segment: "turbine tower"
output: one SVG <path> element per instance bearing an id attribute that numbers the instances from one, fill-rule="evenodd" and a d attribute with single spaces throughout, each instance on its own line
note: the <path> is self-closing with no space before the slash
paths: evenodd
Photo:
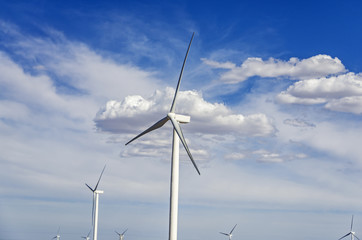
<path id="1" fill-rule="evenodd" d="M 190 48 L 194 35 L 193 33 L 185 56 L 179 77 L 172 104 L 169 112 L 166 116 L 144 131 L 126 143 L 126 145 L 145 134 L 161 127 L 169 120 L 170 120 L 173 126 L 172 156 L 171 169 L 171 176 L 170 199 L 169 229 L 169 240 L 177 240 L 177 229 L 178 207 L 179 178 L 179 145 L 180 139 L 191 161 L 200 176 L 200 172 L 195 162 L 187 145 L 181 129 L 180 127 L 180 123 L 190 123 L 190 117 L 188 116 L 180 115 L 175 113 L 175 105 L 179 90 L 182 76 L 187 57 L 189 52 Z"/>
<path id="2" fill-rule="evenodd" d="M 85 184 L 93 193 L 93 197 L 92 216 L 93 234 L 93 240 L 97 240 L 98 222 L 98 206 L 99 194 L 101 194 L 104 192 L 101 190 L 97 190 L 98 186 L 102 176 L 106 166 L 106 164 L 103 169 L 96 185 L 94 189 L 89 186 L 89 185 L 85 183 Z"/>
<path id="3" fill-rule="evenodd" d="M 119 240 L 123 240 L 124 236 L 124 235 L 128 229 L 127 229 L 121 234 L 116 231 L 115 231 L 119 237 Z"/>
<path id="4" fill-rule="evenodd" d="M 351 225 L 350 232 L 345 235 L 337 240 L 340 240 L 350 235 L 351 235 L 351 240 L 354 240 L 354 237 L 358 239 L 359 240 L 360 240 L 355 234 L 355 232 L 353 232 L 353 214 L 352 216 Z"/>
<path id="5" fill-rule="evenodd" d="M 88 236 L 82 236 L 81 238 L 85 239 L 86 240 L 90 240 L 90 237 L 89 236 L 91 232 L 91 229 L 88 234 L 86 235 Z"/>
<path id="6" fill-rule="evenodd" d="M 58 227 L 58 230 L 56 236 L 55 235 L 52 239 L 60 240 L 60 236 L 59 231 L 60 233 L 60 227 Z"/>
<path id="7" fill-rule="evenodd" d="M 232 233 L 237 225 L 237 223 L 232 229 L 230 232 L 231 233 L 225 233 L 221 232 L 219 233 L 227 236 L 228 236 L 229 240 L 231 240 L 232 236 Z"/>

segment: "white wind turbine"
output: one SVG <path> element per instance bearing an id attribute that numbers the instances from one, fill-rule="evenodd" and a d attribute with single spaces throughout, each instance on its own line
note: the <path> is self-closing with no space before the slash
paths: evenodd
<path id="1" fill-rule="evenodd" d="M 99 194 L 101 194 L 104 192 L 101 190 L 97 190 L 98 186 L 102 176 L 106 166 L 106 164 L 103 169 L 96 185 L 94 189 L 92 189 L 88 184 L 84 184 L 93 192 L 93 197 L 92 216 L 93 234 L 93 240 L 97 240 L 98 222 L 98 206 Z"/>
<path id="2" fill-rule="evenodd" d="M 232 233 L 237 225 L 237 223 L 232 229 L 230 232 L 231 233 L 225 233 L 221 232 L 219 233 L 227 236 L 228 236 L 229 240 L 231 240 L 232 236 Z"/>
<path id="3" fill-rule="evenodd" d="M 354 240 L 354 237 L 358 239 L 359 240 L 359 239 L 355 234 L 355 232 L 353 232 L 353 214 L 352 216 L 351 225 L 350 232 L 345 235 L 337 240 L 340 240 L 350 235 L 351 235 L 351 240 Z"/>
<path id="4" fill-rule="evenodd" d="M 91 229 L 88 234 L 86 235 L 88 236 L 82 236 L 81 238 L 85 239 L 86 240 L 90 240 L 90 237 L 89 236 L 91 232 Z"/>
<path id="5" fill-rule="evenodd" d="M 124 235 L 128 229 L 127 229 L 122 233 L 121 234 L 116 231 L 115 231 L 119 237 L 119 240 L 123 240 L 124 236 Z"/>
<path id="6" fill-rule="evenodd" d="M 200 176 L 200 173 L 195 162 L 187 145 L 181 129 L 179 123 L 190 123 L 190 117 L 188 116 L 180 115 L 175 113 L 175 106 L 176 100 L 179 90 L 181 80 L 184 68 L 188 54 L 194 35 L 193 33 L 185 56 L 179 77 L 172 104 L 169 112 L 166 117 L 163 118 L 125 144 L 127 145 L 136 139 L 147 133 L 152 131 L 161 127 L 169 120 L 170 120 L 173 126 L 172 156 L 171 171 L 170 203 L 169 226 L 169 240 L 177 240 L 177 223 L 178 209 L 179 175 L 179 141 L 181 141 L 191 161 Z"/>
<path id="7" fill-rule="evenodd" d="M 60 230 L 60 228 L 59 226 L 56 236 L 55 235 L 52 239 L 60 240 L 60 232 L 59 234 Z"/>

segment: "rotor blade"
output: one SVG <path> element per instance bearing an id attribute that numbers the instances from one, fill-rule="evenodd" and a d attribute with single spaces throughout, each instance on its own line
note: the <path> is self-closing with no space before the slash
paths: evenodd
<path id="1" fill-rule="evenodd" d="M 115 231 L 120 237 L 121 234 L 116 231 Z"/>
<path id="2" fill-rule="evenodd" d="M 178 135 L 182 143 L 190 158 L 193 164 L 199 175 L 200 175 L 200 172 L 195 162 L 187 145 L 181 129 L 177 120 L 171 117 L 170 118 L 170 119 L 174 127 L 174 128 Z"/>
<path id="3" fill-rule="evenodd" d="M 171 107 L 170 112 L 174 112 L 175 106 L 175 104 L 176 100 L 180 85 L 181 80 L 183 73 L 184 68 L 186 61 L 190 48 L 194 35 L 194 33 L 193 33 L 187 50 L 184 60 L 179 77 L 177 85 L 175 92 L 175 93 Z"/>
<path id="4" fill-rule="evenodd" d="M 352 235 L 358 239 L 359 240 L 360 240 L 353 232 Z"/>
<path id="5" fill-rule="evenodd" d="M 128 229 L 127 229 L 121 234 L 124 235 L 125 233 Z"/>
<path id="6" fill-rule="evenodd" d="M 351 226 L 351 230 L 350 230 L 352 233 L 353 223 L 353 218 L 354 216 L 352 214 Z"/>
<path id="7" fill-rule="evenodd" d="M 219 233 L 227 236 L 229 236 L 229 234 L 221 232 Z"/>
<path id="8" fill-rule="evenodd" d="M 91 229 L 87 235 L 87 239 L 88 238 L 91 232 Z"/>
<path id="9" fill-rule="evenodd" d="M 230 232 L 230 235 L 232 233 L 237 225 L 237 223 Z"/>
<path id="10" fill-rule="evenodd" d="M 346 237 L 352 233 L 347 233 L 347 234 L 337 240 L 340 240 Z"/>
<path id="11" fill-rule="evenodd" d="M 93 192 L 96 190 L 93 190 L 86 182 L 85 185 Z"/>
<path id="12" fill-rule="evenodd" d="M 163 126 L 168 120 L 168 117 L 164 117 L 164 118 L 160 120 L 146 130 L 144 131 L 140 134 L 135 137 L 125 144 L 126 145 L 127 145 L 138 138 L 147 133 L 154 130 L 159 128 Z"/>
<path id="13" fill-rule="evenodd" d="M 99 183 L 103 174 L 104 171 L 106 167 L 106 165 L 105 165 L 102 171 L 98 181 L 94 189 L 94 191 L 96 191 Z"/>

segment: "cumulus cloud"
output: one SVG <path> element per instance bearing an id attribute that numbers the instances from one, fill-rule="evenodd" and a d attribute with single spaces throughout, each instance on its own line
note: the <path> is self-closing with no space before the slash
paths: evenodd
<path id="1" fill-rule="evenodd" d="M 324 107 L 333 111 L 348 112 L 356 114 L 362 114 L 362 74 L 356 74 L 351 72 L 349 73 L 335 76 L 302 80 L 297 82 L 293 85 L 289 86 L 287 90 L 282 92 L 277 96 L 277 100 L 282 103 L 311 104 L 324 104 Z"/>
<path id="2" fill-rule="evenodd" d="M 362 114 L 362 96 L 349 96 L 351 97 L 346 97 L 338 99 L 334 99 L 328 102 L 324 107 L 330 110 L 342 112 L 347 112 L 357 114 Z"/>
<path id="3" fill-rule="evenodd" d="M 228 83 L 236 83 L 244 81 L 250 77 L 256 76 L 265 77 L 286 77 L 299 80 L 300 79 L 317 78 L 335 74 L 341 73 L 346 71 L 345 67 L 337 57 L 333 58 L 328 55 L 324 55 L 320 54 L 306 59 L 300 60 L 294 57 L 289 59 L 287 62 L 279 59 L 271 58 L 265 61 L 260 58 L 247 58 L 238 68 L 236 65 L 229 62 L 221 63 L 205 59 L 202 59 L 204 63 L 214 68 L 231 69 L 225 72 L 221 75 L 221 80 L 222 80 Z"/>
<path id="4" fill-rule="evenodd" d="M 178 101 L 176 105 L 176 111 L 181 114 L 191 115 L 191 123 L 187 128 L 195 133 L 214 134 L 235 134 L 245 136 L 267 136 L 274 132 L 274 128 L 271 122 L 266 115 L 259 113 L 245 116 L 241 114 L 234 113 L 224 105 L 220 103 L 210 103 L 204 100 L 201 94 L 195 91 L 179 91 Z M 167 88 L 163 91 L 156 91 L 148 100 L 136 95 L 127 97 L 120 101 L 108 101 L 104 107 L 99 111 L 95 118 L 96 125 L 99 130 L 113 132 L 118 132 L 142 129 L 153 123 L 150 119 L 154 119 L 154 122 L 163 117 L 168 111 L 175 91 L 171 88 Z"/>

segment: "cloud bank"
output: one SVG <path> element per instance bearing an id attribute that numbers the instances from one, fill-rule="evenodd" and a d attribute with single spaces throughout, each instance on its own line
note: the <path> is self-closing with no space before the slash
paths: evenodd
<path id="1" fill-rule="evenodd" d="M 322 77 L 334 74 L 342 73 L 346 71 L 345 67 L 337 57 L 333 58 L 328 55 L 324 55 L 320 54 L 306 59 L 300 60 L 294 57 L 289 59 L 287 62 L 279 59 L 271 58 L 265 61 L 260 58 L 247 58 L 239 67 L 230 62 L 221 63 L 203 58 L 202 61 L 213 68 L 225 69 L 229 70 L 221 74 L 221 80 L 227 83 L 236 83 L 244 81 L 249 78 L 254 76 L 267 77 L 286 77 L 297 80 L 301 79 L 316 78 Z"/>
<path id="2" fill-rule="evenodd" d="M 320 54 L 306 59 L 291 58 L 287 61 L 273 58 L 266 60 L 259 58 L 248 58 L 239 66 L 231 62 L 219 62 L 203 58 L 202 61 L 207 65 L 219 69 L 227 70 L 221 74 L 220 79 L 226 83 L 236 83 L 244 81 L 251 77 L 256 76 L 267 78 L 287 78 L 298 81 L 276 96 L 277 102 L 287 104 L 295 104 L 314 105 L 319 104 L 332 111 L 345 112 L 356 114 L 362 114 L 362 75 L 347 71 L 343 64 L 337 57 L 333 58 L 328 55 L 324 55 Z"/>
<path id="3" fill-rule="evenodd" d="M 350 73 L 352 72 L 335 76 L 302 80 L 297 82 L 290 86 L 289 86 L 287 90 L 282 92 L 277 96 L 277 100 L 282 103 L 291 104 L 322 104 L 325 108 L 333 111 L 346 112 L 357 114 L 362 114 L 362 74 Z"/>

